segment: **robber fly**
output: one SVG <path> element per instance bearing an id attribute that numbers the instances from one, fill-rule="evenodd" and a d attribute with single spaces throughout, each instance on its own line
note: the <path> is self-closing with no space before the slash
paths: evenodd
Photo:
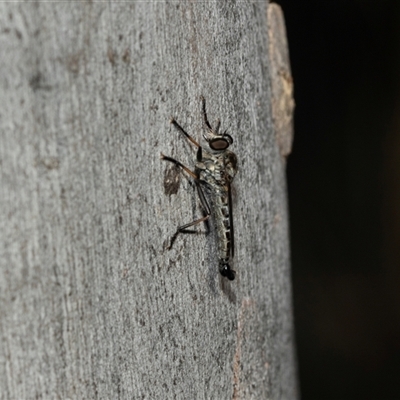
<path id="1" fill-rule="evenodd" d="M 232 137 L 225 132 L 219 133 L 220 123 L 219 119 L 214 130 L 211 126 L 207 117 L 205 99 L 201 96 L 203 118 L 207 133 L 202 135 L 210 148 L 208 152 L 182 128 L 173 117 L 170 122 L 179 131 L 197 148 L 197 159 L 194 172 L 178 161 L 161 153 L 161 159 L 172 162 L 188 174 L 194 180 L 202 207 L 205 213 L 203 217 L 179 227 L 171 239 L 168 249 L 171 249 L 174 242 L 180 233 L 194 233 L 189 228 L 207 221 L 211 215 L 214 219 L 217 233 L 219 257 L 219 273 L 230 280 L 234 280 L 236 272 L 230 267 L 229 263 L 234 254 L 234 234 L 232 212 L 231 184 L 237 172 L 237 156 L 227 148 L 233 143 Z M 211 207 L 203 191 L 203 186 L 208 187 L 210 193 Z"/>

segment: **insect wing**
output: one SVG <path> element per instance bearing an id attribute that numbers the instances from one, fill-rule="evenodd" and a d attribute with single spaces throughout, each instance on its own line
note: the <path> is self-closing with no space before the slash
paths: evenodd
<path id="1" fill-rule="evenodd" d="M 228 198 L 229 214 L 230 234 L 231 244 L 230 249 L 231 247 L 231 256 L 233 259 L 234 255 L 234 233 L 233 218 L 232 199 L 231 187 L 229 183 L 228 186 Z"/>

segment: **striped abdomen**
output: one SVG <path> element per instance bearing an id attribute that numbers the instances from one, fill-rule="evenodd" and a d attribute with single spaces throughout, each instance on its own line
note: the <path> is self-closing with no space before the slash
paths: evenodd
<path id="1" fill-rule="evenodd" d="M 229 194 L 228 190 L 220 190 L 224 188 L 220 188 L 220 189 L 215 195 L 215 206 L 214 210 L 215 216 L 215 223 L 218 239 L 218 243 L 219 257 L 222 262 L 228 263 L 230 257 L 233 250 L 233 232 L 231 224 L 232 219 L 230 206 L 229 201 Z"/>

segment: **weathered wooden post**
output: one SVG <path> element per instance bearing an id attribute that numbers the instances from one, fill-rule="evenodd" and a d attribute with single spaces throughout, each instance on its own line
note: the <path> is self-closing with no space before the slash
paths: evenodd
<path id="1" fill-rule="evenodd" d="M 164 2 L 4 3 L 0 5 L 0 386 L 1 399 L 173 399 L 297 399 L 294 355 L 284 154 L 289 152 L 290 138 L 277 125 L 276 110 L 282 98 L 270 89 L 281 78 L 290 87 L 290 71 L 284 56 L 286 43 L 271 42 L 273 57 L 269 56 L 267 2 Z M 221 118 L 221 127 L 235 139 L 232 148 L 239 158 L 239 171 L 234 183 L 234 218 L 236 237 L 235 279 L 232 283 L 219 276 L 214 234 L 181 235 L 169 252 L 164 246 L 178 224 L 202 215 L 195 189 L 175 168 L 160 160 L 161 150 L 193 166 L 193 149 L 170 127 L 169 118 L 174 115 L 198 141 L 202 133 L 200 94 L 206 97 L 210 121 Z M 279 8 L 270 9 L 270 36 L 275 22 L 279 22 Z"/>

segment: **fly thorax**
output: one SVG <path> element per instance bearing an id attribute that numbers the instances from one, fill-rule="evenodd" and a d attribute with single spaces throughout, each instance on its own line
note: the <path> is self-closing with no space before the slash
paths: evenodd
<path id="1" fill-rule="evenodd" d="M 200 162 L 196 162 L 196 170 L 198 171 L 200 179 L 210 184 L 211 186 L 216 187 L 224 184 L 224 174 L 222 169 L 223 165 L 219 163 L 215 160 L 211 158 L 205 158 Z"/>
<path id="2" fill-rule="evenodd" d="M 237 158 L 235 154 L 229 151 L 226 151 L 224 155 L 224 160 L 225 172 L 228 177 L 228 181 L 231 183 L 237 172 Z"/>

